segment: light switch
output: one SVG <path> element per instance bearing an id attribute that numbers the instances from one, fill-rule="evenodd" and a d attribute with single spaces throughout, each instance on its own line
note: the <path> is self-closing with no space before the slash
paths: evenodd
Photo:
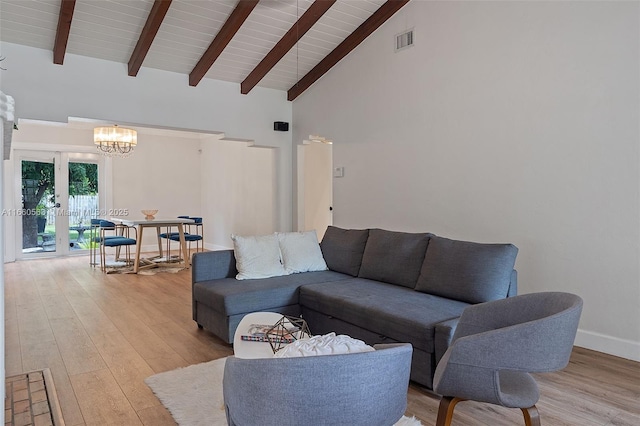
<path id="1" fill-rule="evenodd" d="M 334 167 L 333 177 L 337 178 L 341 178 L 344 177 L 344 167 Z"/>

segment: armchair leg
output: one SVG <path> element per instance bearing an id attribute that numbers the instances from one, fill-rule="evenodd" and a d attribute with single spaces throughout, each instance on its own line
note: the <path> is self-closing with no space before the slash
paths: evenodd
<path id="1" fill-rule="evenodd" d="M 450 426 L 452 419 L 454 410 L 457 403 L 464 400 L 460 398 L 452 397 L 447 397 L 443 396 L 440 402 L 437 417 L 436 426 Z"/>
<path id="2" fill-rule="evenodd" d="M 537 408 L 534 404 L 532 407 L 526 408 L 521 409 L 523 413 L 526 426 L 541 426 L 539 414 Z"/>

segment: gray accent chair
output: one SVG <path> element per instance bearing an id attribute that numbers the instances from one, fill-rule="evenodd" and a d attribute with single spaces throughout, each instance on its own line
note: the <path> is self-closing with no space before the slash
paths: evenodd
<path id="1" fill-rule="evenodd" d="M 224 373 L 223 384 L 224 401 L 229 426 L 314 426 L 318 425 L 373 426 L 391 426 L 403 416 L 406 409 L 412 350 L 411 344 L 375 345 L 376 351 L 360 353 L 290 358 L 246 359 L 227 357 Z"/>
<path id="2" fill-rule="evenodd" d="M 436 369 L 434 379 L 434 391 L 443 396 L 440 404 L 436 426 L 450 425 L 455 405 L 460 401 L 469 400 L 489 403 L 522 410 L 526 425 L 540 425 L 539 413 L 535 405 L 540 397 L 536 381 L 529 373 L 547 372 L 560 370 L 568 364 L 576 334 L 583 303 L 581 298 L 573 294 L 557 292 L 542 292 L 522 295 L 470 306 L 463 311 L 454 334 L 452 344 L 445 353 Z"/>

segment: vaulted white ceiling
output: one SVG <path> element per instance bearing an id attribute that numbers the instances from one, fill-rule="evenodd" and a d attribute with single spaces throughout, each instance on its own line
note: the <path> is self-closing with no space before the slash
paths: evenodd
<path id="1" fill-rule="evenodd" d="M 137 76 L 143 79 L 145 66 L 189 75 L 239 3 L 238 0 L 172 0 Z M 129 62 L 154 5 L 154 0 L 76 0 L 66 48 L 68 53 L 125 63 Z M 310 0 L 260 0 L 203 77 L 239 83 L 242 83 L 289 30 L 296 27 L 296 22 L 314 2 Z M 259 82 L 259 86 L 288 91 L 380 8 L 386 0 L 337 0 Z M 54 51 L 61 0 L 1 0 L 0 5 L 0 40 Z M 393 0 L 387 3 L 406 3 Z"/>

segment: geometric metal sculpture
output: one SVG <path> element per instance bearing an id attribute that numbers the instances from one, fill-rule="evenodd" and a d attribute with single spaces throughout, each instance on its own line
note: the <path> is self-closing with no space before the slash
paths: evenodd
<path id="1" fill-rule="evenodd" d="M 265 334 L 265 336 L 270 344 L 274 354 L 288 344 L 300 339 L 312 337 L 305 319 L 283 315 L 283 317 L 274 324 Z"/>

